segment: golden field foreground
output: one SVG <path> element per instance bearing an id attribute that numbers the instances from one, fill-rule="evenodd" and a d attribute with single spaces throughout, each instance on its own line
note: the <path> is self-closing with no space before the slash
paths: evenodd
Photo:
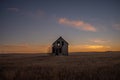
<path id="1" fill-rule="evenodd" d="M 90 52 L 86 53 L 84 52 L 82 53 L 72 53 L 68 56 L 50 56 L 46 54 L 0 54 L 0 80 L 120 80 L 120 52 Z"/>

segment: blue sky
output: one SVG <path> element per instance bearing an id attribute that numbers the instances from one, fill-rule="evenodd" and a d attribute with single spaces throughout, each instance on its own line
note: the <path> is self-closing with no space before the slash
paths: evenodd
<path id="1" fill-rule="evenodd" d="M 116 50 L 120 50 L 120 39 L 119 35 L 120 31 L 120 4 L 119 6 L 120 1 L 118 0 L 2 0 L 0 3 L 0 44 L 1 52 L 42 52 L 47 52 L 47 48 L 60 36 L 63 36 L 64 39 L 69 42 L 70 46 L 70 52 L 87 51 L 97 51 Z M 20 49 L 24 47 L 22 46 L 30 48 L 25 50 L 24 49 Z M 16 50 L 16 51 L 13 48 L 17 46 L 18 46 Z M 10 50 L 7 49 L 9 48 Z"/>

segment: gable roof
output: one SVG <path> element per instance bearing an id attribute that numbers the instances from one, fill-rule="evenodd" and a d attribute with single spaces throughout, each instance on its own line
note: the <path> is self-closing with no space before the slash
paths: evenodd
<path id="1" fill-rule="evenodd" d="M 53 44 L 57 43 L 55 42 L 61 40 L 68 44 L 68 42 L 66 41 L 60 36 Z"/>

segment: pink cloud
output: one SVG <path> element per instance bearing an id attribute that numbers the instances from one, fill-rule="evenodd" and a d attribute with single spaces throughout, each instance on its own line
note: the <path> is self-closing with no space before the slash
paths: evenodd
<path id="1" fill-rule="evenodd" d="M 7 10 L 17 12 L 20 10 L 17 8 L 7 8 Z"/>
<path id="2" fill-rule="evenodd" d="M 66 18 L 61 18 L 58 20 L 59 24 L 61 24 L 68 25 L 75 28 L 80 29 L 87 31 L 89 31 L 96 32 L 96 28 L 90 24 L 83 21 L 77 20 L 70 20 Z"/>

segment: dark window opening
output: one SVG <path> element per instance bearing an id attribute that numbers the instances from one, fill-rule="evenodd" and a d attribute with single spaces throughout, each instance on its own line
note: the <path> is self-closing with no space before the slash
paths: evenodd
<path id="1" fill-rule="evenodd" d="M 63 47 L 64 43 L 62 40 L 62 45 Z"/>
<path id="2" fill-rule="evenodd" d="M 55 52 L 55 50 L 53 46 L 52 51 L 54 54 Z"/>
<path id="3" fill-rule="evenodd" d="M 59 41 L 57 41 L 57 44 L 61 42 Z"/>
<path id="4" fill-rule="evenodd" d="M 56 49 L 56 55 L 58 55 L 58 49 Z"/>

